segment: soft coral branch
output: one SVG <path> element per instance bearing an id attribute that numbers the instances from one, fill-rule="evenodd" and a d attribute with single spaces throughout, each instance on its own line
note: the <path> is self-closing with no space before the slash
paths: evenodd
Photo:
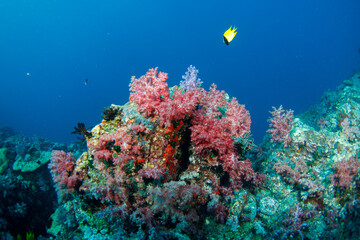
<path id="1" fill-rule="evenodd" d="M 160 118 L 159 120 L 161 125 L 170 126 L 171 122 L 181 120 L 188 116 L 192 115 L 195 110 L 199 100 L 201 96 L 201 93 L 199 89 L 192 90 L 187 92 L 183 93 L 175 86 L 174 92 L 171 96 L 172 100 L 162 102 L 159 108 L 159 112 Z"/>
<path id="2" fill-rule="evenodd" d="M 75 163 L 76 161 L 72 153 L 67 153 L 63 151 L 60 151 L 56 150 L 51 153 L 51 157 L 49 167 L 51 173 L 53 178 L 54 182 L 57 183 L 59 189 L 65 188 L 69 191 L 73 192 L 75 187 L 79 183 L 80 179 L 76 174 L 74 170 Z"/>
<path id="3" fill-rule="evenodd" d="M 333 175 L 330 175 L 330 178 L 334 184 L 338 184 L 339 187 L 344 188 L 350 188 L 352 182 L 355 176 L 357 176 L 360 168 L 360 162 L 357 158 L 353 157 L 352 156 L 349 160 L 343 159 L 343 160 L 339 162 L 334 166 L 335 172 Z"/>
<path id="4" fill-rule="evenodd" d="M 168 100 L 170 95 L 168 85 L 166 81 L 168 77 L 167 73 L 159 72 L 158 73 L 157 68 L 148 69 L 150 70 L 146 74 L 141 77 L 137 79 L 133 76 L 130 85 L 130 95 L 129 100 L 139 105 L 138 111 L 144 113 L 145 116 L 149 116 L 158 114 L 161 103 Z"/>
<path id="5" fill-rule="evenodd" d="M 183 81 L 180 82 L 180 86 L 186 91 L 191 91 L 196 89 L 200 87 L 202 83 L 202 81 L 198 78 L 197 77 L 199 71 L 193 66 L 191 64 L 188 68 L 188 71 L 182 76 L 183 80 Z"/>
<path id="6" fill-rule="evenodd" d="M 227 109 L 225 114 L 226 116 L 222 119 L 224 128 L 228 130 L 230 133 L 232 137 L 243 137 L 246 133 L 250 131 L 251 121 L 250 115 L 248 111 L 246 110 L 244 105 L 240 105 L 236 98 L 234 98 L 228 103 L 227 104 Z"/>
<path id="7" fill-rule="evenodd" d="M 291 140 L 290 133 L 291 127 L 293 126 L 294 122 L 293 117 L 294 119 L 293 112 L 291 109 L 286 111 L 286 113 L 282 106 L 280 106 L 277 110 L 274 106 L 272 112 L 270 112 L 272 116 L 272 118 L 268 120 L 270 123 L 269 125 L 270 129 L 266 131 L 270 133 L 272 137 L 271 141 L 283 142 L 285 147 L 288 146 L 292 139 Z"/>
<path id="8" fill-rule="evenodd" d="M 218 155 L 225 155 L 234 150 L 234 146 L 233 141 L 229 133 L 225 130 L 221 124 L 220 120 L 204 114 L 202 110 L 197 111 L 192 120 L 191 135 L 191 139 L 192 143 L 195 147 L 194 150 L 198 153 L 212 152 Z"/>

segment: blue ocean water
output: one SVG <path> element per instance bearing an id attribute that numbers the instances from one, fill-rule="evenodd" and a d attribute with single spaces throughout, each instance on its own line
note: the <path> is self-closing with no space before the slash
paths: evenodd
<path id="1" fill-rule="evenodd" d="M 256 142 L 260 143 L 268 127 L 269 110 L 282 104 L 285 109 L 292 109 L 298 115 L 320 100 L 321 95 L 328 89 L 333 89 L 360 68 L 360 2 L 356 0 L 342 1 L 330 0 L 308 1 L 267 0 L 223 1 L 149 1 L 111 0 L 105 1 L 81 0 L 77 1 L 61 0 L 34 1 L 20 0 L 16 1 L 4 0 L 0 2 L 0 126 L 9 126 L 28 135 L 36 135 L 56 141 L 70 142 L 76 139 L 70 133 L 78 122 L 83 122 L 88 126 L 93 126 L 101 121 L 101 111 L 112 103 L 122 105 L 128 101 L 130 76 L 140 77 L 150 68 L 158 66 L 160 71 L 169 73 L 168 84 L 172 86 L 178 84 L 189 65 L 194 65 L 199 71 L 199 76 L 207 89 L 214 82 L 218 88 L 237 98 L 250 112 L 252 119 L 252 132 Z M 222 42 L 222 35 L 232 24 L 238 28 L 238 34 L 228 47 Z M 84 84 L 86 77 L 89 84 Z"/>

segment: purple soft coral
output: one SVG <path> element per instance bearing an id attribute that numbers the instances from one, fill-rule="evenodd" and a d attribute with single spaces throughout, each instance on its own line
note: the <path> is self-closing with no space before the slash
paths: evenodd
<path id="1" fill-rule="evenodd" d="M 184 90 L 189 91 L 195 90 L 197 88 L 201 86 L 202 82 L 198 77 L 197 79 L 198 72 L 199 72 L 194 66 L 190 65 L 188 68 L 188 71 L 182 76 L 183 80 L 183 81 L 180 82 L 180 85 Z"/>

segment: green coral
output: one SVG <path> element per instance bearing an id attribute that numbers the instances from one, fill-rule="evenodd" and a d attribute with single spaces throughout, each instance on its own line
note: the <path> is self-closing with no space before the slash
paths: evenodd
<path id="1" fill-rule="evenodd" d="M 32 155 L 28 154 L 26 154 L 24 158 L 19 155 L 17 155 L 15 163 L 13 165 L 13 170 L 24 172 L 29 172 L 34 171 L 45 164 L 50 160 L 51 156 L 51 152 L 47 151 L 39 151 Z"/>

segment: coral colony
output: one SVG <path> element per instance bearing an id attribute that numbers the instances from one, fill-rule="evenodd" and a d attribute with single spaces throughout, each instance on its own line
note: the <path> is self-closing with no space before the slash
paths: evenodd
<path id="1" fill-rule="evenodd" d="M 360 232 L 360 160 L 360 75 L 356 74 L 333 92 L 325 93 L 320 103 L 299 116 L 281 106 L 270 111 L 269 128 L 261 146 L 257 146 L 253 143 L 250 132 L 251 121 L 249 112 L 235 98 L 231 98 L 213 84 L 208 91 L 202 88 L 196 67 L 190 66 L 179 85 L 171 88 L 167 84 L 168 75 L 155 68 L 149 70 L 144 76 L 131 78 L 129 102 L 122 106 L 114 105 L 104 109 L 102 122 L 91 129 L 86 128 L 84 123 L 78 123 L 73 133 L 83 136 L 78 139 L 86 143 L 87 149 L 81 148 L 78 143 L 67 146 L 56 144 L 37 138 L 31 140 L 21 135 L 16 135 L 6 128 L 0 129 L 0 239 L 25 239 L 153 239 L 358 239 Z M 49 168 L 55 187 L 55 193 L 49 173 Z"/>
<path id="2" fill-rule="evenodd" d="M 208 91 L 201 87 L 202 82 L 197 78 L 198 71 L 191 65 L 179 85 L 171 88 L 166 83 L 168 76 L 156 68 L 149 70 L 143 77 L 131 79 L 129 102 L 122 106 L 113 105 L 104 110 L 103 121 L 85 134 L 88 150 L 76 160 L 72 155 L 61 151 L 53 151 L 50 166 L 61 204 L 53 216 L 53 225 L 48 231 L 58 237 L 68 237 L 80 236 L 87 239 L 174 239 L 239 239 L 243 238 L 300 239 L 315 239 L 338 236 L 356 236 L 358 232 L 350 219 L 359 211 L 359 186 L 355 184 L 360 166 L 357 156 L 359 149 L 357 138 L 359 134 L 358 123 L 350 113 L 343 112 L 331 119 L 320 107 L 309 119 L 319 124 L 317 130 L 309 126 L 310 122 L 294 118 L 292 110 L 284 110 L 282 106 L 270 112 L 268 135 L 264 142 L 262 150 L 253 144 L 250 135 L 250 114 L 235 98 L 231 99 L 213 83 Z M 77 235 L 71 231 L 71 226 L 58 226 L 65 218 L 78 231 Z M 256 163 L 263 174 L 255 172 L 251 162 Z M 346 227 L 341 225 L 340 221 L 352 223 Z M 358 75 L 354 81 L 359 82 Z"/>
<path id="3" fill-rule="evenodd" d="M 205 234 L 201 232 L 207 217 L 212 217 L 216 222 L 225 223 L 229 215 L 231 200 L 236 189 L 241 189 L 244 184 L 251 186 L 259 186 L 264 179 L 264 175 L 255 173 L 249 160 L 235 148 L 236 139 L 249 135 L 251 121 L 249 113 L 235 98 L 229 99 L 225 92 L 218 90 L 215 84 L 207 91 L 200 87 L 201 82 L 197 77 L 197 70 L 190 66 L 179 87 L 169 88 L 166 82 L 168 77 L 166 73 L 158 72 L 157 68 L 151 69 L 143 76 L 137 79 L 133 76 L 130 86 L 130 102 L 123 106 L 111 106 L 118 111 L 115 117 L 104 121 L 91 130 L 92 137 L 87 138 L 88 152 L 84 153 L 76 162 L 72 155 L 61 151 L 53 151 L 50 166 L 51 172 L 63 199 L 67 199 L 69 194 L 73 194 L 87 204 L 88 211 L 96 213 L 112 210 L 123 223 L 123 230 L 127 235 L 144 234 L 155 238 L 159 234 L 173 234 L 186 232 L 189 237 L 196 238 Z M 239 146 L 244 149 L 248 146 Z"/>

